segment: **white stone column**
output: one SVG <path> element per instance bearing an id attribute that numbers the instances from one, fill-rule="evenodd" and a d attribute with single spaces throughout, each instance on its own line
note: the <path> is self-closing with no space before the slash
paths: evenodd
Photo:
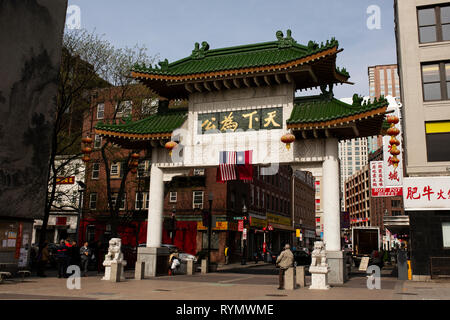
<path id="1" fill-rule="evenodd" d="M 164 191 L 163 171 L 157 166 L 158 160 L 158 150 L 155 146 L 152 150 L 152 163 L 150 179 L 149 202 L 147 232 L 147 247 L 157 248 L 161 246 L 162 237 L 163 217 Z"/>
<path id="2" fill-rule="evenodd" d="M 156 165 L 159 163 L 158 158 L 158 154 L 160 151 L 157 146 L 153 146 L 152 153 L 152 164 L 150 178 L 149 201 L 149 206 L 147 223 L 147 247 L 138 247 L 138 255 L 136 264 L 140 264 L 142 268 L 142 262 L 144 262 L 144 276 L 147 277 L 157 277 L 155 276 L 166 274 L 168 269 L 168 260 L 169 252 L 168 248 L 161 247 L 162 238 L 163 218 L 164 190 L 163 171 Z"/>
<path id="3" fill-rule="evenodd" d="M 330 138 L 326 140 L 325 149 L 325 160 L 323 163 L 322 193 L 323 197 L 323 213 L 324 235 L 324 239 L 327 251 L 341 251 L 340 234 L 340 220 L 339 181 L 339 170 L 338 147 L 338 140 L 334 138 Z"/>
<path id="4" fill-rule="evenodd" d="M 327 138 L 325 145 L 325 159 L 323 163 L 322 193 L 323 197 L 323 213 L 324 235 L 324 240 L 326 247 L 327 262 L 329 267 L 328 278 L 328 284 L 342 285 L 346 279 L 345 275 L 343 253 L 341 249 L 340 228 L 340 204 L 339 194 L 340 189 L 339 178 L 338 140 L 334 138 Z"/>

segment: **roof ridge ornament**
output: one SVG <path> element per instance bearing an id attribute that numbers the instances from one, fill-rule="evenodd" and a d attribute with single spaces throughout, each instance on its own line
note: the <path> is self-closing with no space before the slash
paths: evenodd
<path id="1" fill-rule="evenodd" d="M 362 106 L 362 103 L 364 99 L 363 97 L 358 95 L 359 94 L 355 94 L 354 93 L 352 101 L 353 100 L 352 106 L 359 107 L 357 106 Z"/>
<path id="2" fill-rule="evenodd" d="M 197 41 L 195 44 L 195 47 L 193 51 L 192 52 L 191 57 L 194 59 L 201 59 L 205 57 L 206 53 L 206 51 L 208 51 L 210 47 L 208 43 L 205 41 L 202 42 L 202 46 L 200 49 L 200 45 Z"/>
<path id="3" fill-rule="evenodd" d="M 278 48 L 287 48 L 291 47 L 295 44 L 297 43 L 292 37 L 292 32 L 289 28 L 287 31 L 287 35 L 285 38 L 283 32 L 279 30 L 279 31 L 276 32 L 276 36 L 278 41 Z"/>
<path id="4" fill-rule="evenodd" d="M 163 61 L 158 62 L 158 64 L 160 67 L 161 71 L 166 71 L 168 70 L 168 66 L 169 64 L 168 59 L 166 59 Z"/>
<path id="5" fill-rule="evenodd" d="M 334 84 L 332 83 L 328 84 L 327 86 L 327 84 L 321 85 L 320 88 L 322 93 L 321 95 L 322 97 L 327 98 L 331 100 L 334 96 L 333 89 Z M 328 85 L 329 90 L 327 91 L 326 89 Z"/>

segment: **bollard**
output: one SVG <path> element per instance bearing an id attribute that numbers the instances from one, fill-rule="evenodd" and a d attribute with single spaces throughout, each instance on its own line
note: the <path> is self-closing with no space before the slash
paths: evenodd
<path id="1" fill-rule="evenodd" d="M 194 260 L 187 260 L 187 275 L 193 275 L 195 272 Z"/>
<path id="2" fill-rule="evenodd" d="M 135 267 L 135 279 L 137 280 L 141 280 L 145 278 L 145 261 L 137 261 Z"/>
<path id="3" fill-rule="evenodd" d="M 121 276 L 121 263 L 113 262 L 111 264 L 111 271 L 110 280 L 113 282 L 120 282 Z"/>
<path id="4" fill-rule="evenodd" d="M 305 287 L 305 266 L 297 266 L 296 269 L 296 282 L 298 287 L 301 288 Z"/>
<path id="5" fill-rule="evenodd" d="M 202 259 L 201 264 L 201 274 L 205 274 L 208 273 L 208 259 L 204 258 L 206 259 Z"/>
<path id="6" fill-rule="evenodd" d="M 296 289 L 296 268 L 294 267 L 289 267 L 285 272 L 285 289 L 288 290 L 292 290 Z"/>

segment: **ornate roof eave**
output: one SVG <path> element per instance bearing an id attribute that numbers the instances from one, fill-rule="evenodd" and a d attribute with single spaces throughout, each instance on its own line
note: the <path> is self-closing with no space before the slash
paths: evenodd
<path id="1" fill-rule="evenodd" d="M 170 82 L 175 82 L 182 83 L 203 80 L 208 80 L 210 81 L 216 78 L 232 78 L 238 76 L 242 76 L 271 72 L 275 73 L 280 71 L 284 73 L 290 69 L 322 59 L 328 56 L 335 55 L 343 50 L 336 46 L 329 49 L 304 57 L 286 63 L 271 65 L 224 70 L 196 74 L 176 75 L 172 75 L 156 74 L 132 71 L 132 76 L 138 79 L 158 80 Z"/>
<path id="2" fill-rule="evenodd" d="M 127 133 L 111 131 L 98 129 L 94 129 L 96 135 L 97 134 L 103 136 L 107 138 L 121 138 L 131 140 L 143 140 L 147 141 L 156 140 L 166 140 L 171 138 L 172 134 L 172 132 L 162 133 L 144 134 L 132 133 Z"/>
<path id="3" fill-rule="evenodd" d="M 382 134 L 382 125 L 387 110 L 388 104 L 385 105 L 373 110 L 354 115 L 321 122 L 295 123 L 287 124 L 287 128 L 291 130 L 298 137 L 302 139 L 314 138 L 335 137 L 341 140 L 344 139 L 348 139 L 365 137 Z"/>

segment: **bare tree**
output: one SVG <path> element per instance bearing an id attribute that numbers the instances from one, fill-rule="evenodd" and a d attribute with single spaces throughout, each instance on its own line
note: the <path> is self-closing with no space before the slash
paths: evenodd
<path id="1" fill-rule="evenodd" d="M 57 106 L 55 116 L 55 125 L 52 135 L 52 144 L 48 174 L 49 185 L 46 200 L 44 215 L 39 241 L 39 254 L 45 242 L 49 216 L 51 211 L 58 208 L 57 200 L 58 196 L 58 178 L 63 172 L 65 176 L 74 174 L 69 170 L 81 170 L 70 165 L 75 159 L 79 159 L 81 155 L 81 146 L 83 114 L 90 111 L 90 91 L 95 88 L 101 88 L 117 86 L 123 88 L 120 96 L 125 97 L 127 92 L 134 82 L 130 75 L 131 66 L 136 63 L 144 63 L 148 64 L 154 62 L 146 54 L 147 48 L 136 46 L 132 48 L 116 48 L 101 36 L 84 30 L 66 30 L 63 39 L 63 46 L 57 98 Z M 111 216 L 113 220 L 117 215 L 117 210 L 113 210 Z M 109 142 L 102 147 L 102 153 L 108 148 Z M 105 163 L 109 162 L 105 152 Z M 110 188 L 108 188 L 108 198 L 110 198 Z"/>

